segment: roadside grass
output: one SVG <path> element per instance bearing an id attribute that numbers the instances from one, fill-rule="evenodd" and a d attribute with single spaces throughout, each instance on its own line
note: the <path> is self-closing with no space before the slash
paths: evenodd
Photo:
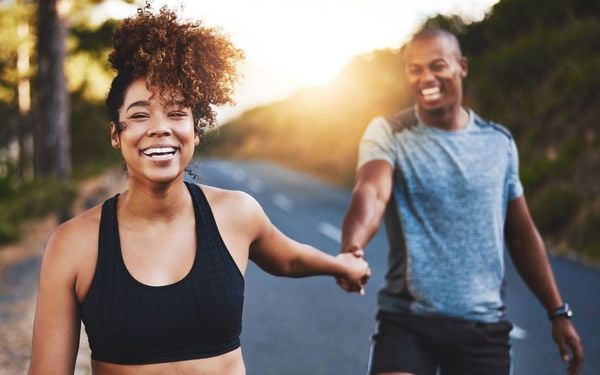
<path id="1" fill-rule="evenodd" d="M 59 212 L 64 211 L 66 207 L 69 207 L 74 198 L 76 193 L 74 184 L 66 185 L 54 179 L 43 179 L 21 184 L 16 183 L 10 176 L 0 177 L 0 244 L 4 244 L 16 241 L 25 233 L 21 224 L 28 219 L 37 218 L 41 217 L 52 212 Z"/>

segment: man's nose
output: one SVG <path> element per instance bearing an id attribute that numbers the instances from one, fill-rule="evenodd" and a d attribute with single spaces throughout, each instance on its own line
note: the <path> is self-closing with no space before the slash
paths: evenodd
<path id="1" fill-rule="evenodd" d="M 421 80 L 426 82 L 429 81 L 434 80 L 435 78 L 434 74 L 432 73 L 430 69 L 423 69 L 421 76 Z"/>

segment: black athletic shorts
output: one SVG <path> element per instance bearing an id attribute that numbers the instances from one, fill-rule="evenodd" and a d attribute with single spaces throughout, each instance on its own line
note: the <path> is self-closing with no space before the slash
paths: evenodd
<path id="1" fill-rule="evenodd" d="M 422 316 L 404 313 L 393 313 L 381 311 L 377 315 L 377 329 L 373 336 L 369 364 L 369 374 L 373 375 L 386 372 L 404 372 L 420 375 L 435 375 L 438 368 L 441 375 L 508 375 L 510 371 L 510 348 L 509 333 L 513 326 L 508 320 L 495 323 L 486 323 L 461 319 L 435 316 Z"/>

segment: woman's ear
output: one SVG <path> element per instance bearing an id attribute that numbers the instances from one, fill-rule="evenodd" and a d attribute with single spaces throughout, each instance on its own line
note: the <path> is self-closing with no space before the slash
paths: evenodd
<path id="1" fill-rule="evenodd" d="M 111 144 L 114 149 L 120 149 L 120 142 L 119 133 L 117 130 L 116 124 L 112 121 L 110 123 L 110 134 Z"/>

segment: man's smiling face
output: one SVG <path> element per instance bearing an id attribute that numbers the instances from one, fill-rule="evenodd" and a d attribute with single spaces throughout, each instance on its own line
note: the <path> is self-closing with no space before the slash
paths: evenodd
<path id="1" fill-rule="evenodd" d="M 461 106 L 463 93 L 462 86 L 462 79 L 467 75 L 467 61 L 461 54 L 457 41 L 443 34 L 437 34 L 420 38 L 412 41 L 406 48 L 405 57 L 405 67 L 408 83 L 422 115 L 437 117 L 441 117 L 450 111 L 455 110 Z"/>

